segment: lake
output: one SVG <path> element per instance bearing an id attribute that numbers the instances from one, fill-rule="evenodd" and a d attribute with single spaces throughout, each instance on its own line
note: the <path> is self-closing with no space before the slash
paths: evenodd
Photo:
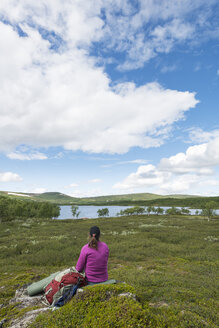
<path id="1" fill-rule="evenodd" d="M 122 210 L 133 207 L 134 206 L 79 206 L 79 209 L 80 213 L 78 219 L 85 218 L 97 218 L 98 216 L 97 211 L 100 209 L 104 208 L 108 208 L 110 217 L 114 217 L 118 215 L 116 214 Z M 71 206 L 66 206 L 60 206 L 60 216 L 56 219 L 76 219 L 72 217 Z M 195 214 L 196 209 L 188 209 L 190 210 L 190 214 Z M 160 207 L 163 208 L 165 210 L 171 207 Z M 218 213 L 219 213 L 219 211 L 215 211 Z M 176 207 L 179 208 L 181 207 Z"/>
<path id="2" fill-rule="evenodd" d="M 125 210 L 123 209 L 134 207 L 132 206 L 88 206 L 82 205 L 84 206 L 79 206 L 78 209 L 80 213 L 78 217 L 78 219 L 85 218 L 97 218 L 98 216 L 97 211 L 100 209 L 104 208 L 108 208 L 109 210 L 109 216 L 111 217 L 115 217 L 120 210 Z M 60 216 L 56 219 L 76 219 L 72 217 L 71 206 L 66 206 L 60 206 Z"/>

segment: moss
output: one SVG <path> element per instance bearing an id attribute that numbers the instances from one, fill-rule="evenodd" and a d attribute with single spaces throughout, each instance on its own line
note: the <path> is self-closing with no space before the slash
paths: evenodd
<path id="1" fill-rule="evenodd" d="M 92 302 L 97 302 L 105 300 L 112 297 L 112 296 L 116 296 L 122 293 L 130 293 L 135 294 L 136 292 L 135 288 L 127 284 L 123 283 L 122 284 L 104 285 L 100 285 L 86 286 L 84 289 L 85 293 L 84 291 L 80 296 L 80 293 L 74 298 L 79 299 L 86 301 L 86 299 L 92 299 Z"/>
<path id="2" fill-rule="evenodd" d="M 118 285 L 92 286 L 84 288 L 84 292 L 76 297 L 69 303 L 63 307 L 52 313 L 40 315 L 30 327 L 40 328 L 41 327 L 55 328 L 62 327 L 85 327 L 107 328 L 114 327 L 147 327 L 150 322 L 158 323 L 156 316 L 151 313 L 149 309 L 144 309 L 140 303 L 130 298 L 118 296 L 122 293 L 131 293 L 135 292 L 134 288 L 125 284 L 120 284 Z"/>
<path id="3" fill-rule="evenodd" d="M 217 327 L 210 321 L 204 320 L 201 316 L 188 310 L 182 310 L 171 307 L 165 308 L 153 308 L 146 304 L 143 305 L 131 298 L 118 296 L 122 293 L 135 292 L 132 286 L 120 284 L 121 285 L 97 286 L 87 287 L 84 292 L 73 299 L 68 304 L 54 312 L 41 314 L 29 327 L 36 328 L 44 327 L 49 328 L 71 328 L 75 327 L 86 328 L 133 328 L 137 327 L 142 328 L 148 327 L 149 328 L 196 328 Z"/>

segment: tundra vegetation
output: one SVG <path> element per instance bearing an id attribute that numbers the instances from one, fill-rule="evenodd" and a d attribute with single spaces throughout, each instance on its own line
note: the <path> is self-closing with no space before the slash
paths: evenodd
<path id="1" fill-rule="evenodd" d="M 113 218 L 103 218 L 84 220 L 53 220 L 45 218 L 30 217 L 26 218 L 22 217 L 11 220 L 2 220 L 0 225 L 0 320 L 7 319 L 3 327 L 10 327 L 10 319 L 23 316 L 24 310 L 20 309 L 19 304 L 10 304 L 10 299 L 14 297 L 16 289 L 25 284 L 40 280 L 52 273 L 66 268 L 76 264 L 81 248 L 87 241 L 87 234 L 91 225 L 98 225 L 102 231 L 101 240 L 107 243 L 110 249 L 109 266 L 109 277 L 128 283 L 109 286 L 100 286 L 88 287 L 81 299 L 73 298 L 68 304 L 56 311 L 40 315 L 31 327 L 70 327 L 147 327 L 151 328 L 186 327 L 206 327 L 215 328 L 219 326 L 218 309 L 218 245 L 219 237 L 217 233 L 219 226 L 219 221 L 214 215 L 209 222 L 207 216 L 163 215 L 141 214 L 143 215 L 129 215 Z M 137 295 L 137 302 L 131 298 L 119 297 L 119 294 L 128 292 Z"/>

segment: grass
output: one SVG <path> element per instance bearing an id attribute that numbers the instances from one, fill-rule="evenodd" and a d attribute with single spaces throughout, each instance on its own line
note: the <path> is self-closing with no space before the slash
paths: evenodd
<path id="1" fill-rule="evenodd" d="M 117 318 L 120 310 L 130 308 L 130 312 L 135 306 L 141 323 L 150 327 L 215 327 L 219 326 L 218 310 L 218 256 L 218 220 L 208 221 L 199 217 L 135 216 L 89 220 L 50 220 L 30 219 L 26 221 L 19 221 L 0 224 L 0 304 L 5 305 L 0 308 L 0 321 L 4 318 L 10 319 L 20 315 L 20 310 L 15 306 L 9 305 L 9 300 L 14 296 L 15 290 L 24 284 L 39 280 L 54 272 L 76 264 L 81 248 L 87 241 L 87 236 L 90 226 L 98 224 L 102 233 L 101 239 L 107 243 L 110 249 L 109 268 L 109 277 L 123 281 L 134 288 L 139 300 L 137 304 L 130 301 L 118 303 L 115 295 L 109 303 L 102 304 L 96 303 L 96 310 L 99 314 L 99 322 L 104 322 L 104 315 L 117 304 L 115 313 L 111 316 Z M 99 327 L 92 316 L 93 307 L 90 307 L 89 317 L 84 317 L 78 327 Z M 55 321 L 57 316 L 64 323 L 68 305 L 53 314 Z M 48 327 L 48 314 L 44 314 L 38 323 L 38 327 Z M 126 310 L 127 322 L 135 322 L 135 316 Z M 111 327 L 121 327 L 112 321 Z M 151 315 L 151 323 L 147 320 Z M 69 323 L 68 327 L 74 327 Z M 108 327 L 105 323 L 102 327 Z"/>

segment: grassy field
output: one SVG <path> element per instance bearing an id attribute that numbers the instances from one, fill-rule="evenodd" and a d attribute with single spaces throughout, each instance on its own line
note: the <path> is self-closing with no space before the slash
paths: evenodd
<path id="1" fill-rule="evenodd" d="M 218 233 L 219 220 L 209 220 L 199 217 L 134 216 L 127 217 L 87 220 L 45 220 L 35 219 L 5 223 L 0 223 L 0 305 L 0 321 L 4 318 L 9 319 L 21 315 L 21 310 L 14 305 L 9 305 L 9 300 L 14 296 L 15 290 L 24 284 L 36 281 L 47 276 L 53 272 L 75 265 L 82 246 L 86 243 L 89 226 L 98 225 L 102 232 L 101 240 L 106 242 L 110 247 L 109 270 L 109 277 L 123 281 L 133 287 L 139 300 L 138 305 L 128 301 L 124 315 L 126 319 L 124 326 L 119 324 L 115 313 L 115 324 L 102 323 L 102 327 L 137 327 L 132 320 L 138 315 L 139 327 L 145 327 L 146 317 L 155 318 L 147 321 L 147 327 L 210 327 L 215 328 L 219 326 L 218 309 L 218 247 L 219 238 Z M 48 322 L 60 322 L 50 327 L 75 327 L 66 321 L 67 312 L 71 309 L 72 315 L 76 315 L 71 303 L 51 315 L 45 314 L 34 327 L 49 327 Z M 80 318 L 80 323 L 77 327 L 101 327 L 101 320 L 107 317 L 108 307 L 104 311 L 97 301 L 97 309 L 100 316 L 97 323 L 95 318 Z M 116 294 L 111 303 L 107 303 L 111 310 L 110 320 L 113 320 L 113 309 L 119 313 L 124 306 L 121 302 L 116 300 Z M 9 320 L 4 327 L 9 326 Z M 102 311 L 106 314 L 101 316 Z"/>

